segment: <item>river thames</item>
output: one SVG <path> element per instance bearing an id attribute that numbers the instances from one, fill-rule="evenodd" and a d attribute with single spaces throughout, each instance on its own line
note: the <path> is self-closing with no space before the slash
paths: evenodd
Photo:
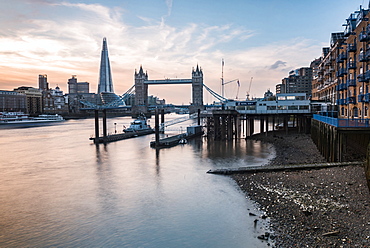
<path id="1" fill-rule="evenodd" d="M 56 125 L 29 128 L 1 129 L 0 148 L 1 152 L 0 175 L 0 247 L 267 247 L 267 243 L 256 238 L 266 231 L 260 222 L 256 228 L 253 221 L 259 216 L 250 216 L 249 213 L 261 214 L 254 203 L 248 199 L 230 177 L 206 174 L 209 169 L 232 167 L 263 165 L 275 155 L 271 146 L 255 141 L 241 139 L 230 142 L 221 142 L 209 141 L 205 138 L 195 139 L 183 145 L 157 150 L 149 147 L 149 143 L 154 139 L 154 134 L 95 146 L 88 138 L 94 133 L 94 119 L 89 119 L 65 121 Z M 108 131 L 114 133 L 115 122 L 117 130 L 121 131 L 123 125 L 128 126 L 132 119 L 128 117 L 108 118 Z M 177 134 L 192 122 L 188 121 L 169 128 L 168 135 Z M 166 119 L 176 118 L 176 115 L 166 115 Z"/>

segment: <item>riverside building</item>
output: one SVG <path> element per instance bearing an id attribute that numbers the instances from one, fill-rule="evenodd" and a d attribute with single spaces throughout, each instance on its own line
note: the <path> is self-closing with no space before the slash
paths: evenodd
<path id="1" fill-rule="evenodd" d="M 310 96 L 311 95 L 312 85 L 311 86 L 312 80 L 312 68 L 308 67 L 303 67 L 298 69 L 290 71 L 289 76 L 286 78 L 282 79 L 282 83 L 277 85 L 276 88 L 276 93 L 278 94 L 291 93 L 304 93 L 308 96 Z"/>
<path id="2" fill-rule="evenodd" d="M 338 118 L 365 119 L 369 118 L 370 98 L 369 84 L 370 76 L 370 26 L 369 17 L 370 19 L 369 9 L 363 9 L 360 5 L 360 10 L 353 13 L 346 19 L 345 28 L 344 32 L 334 33 L 331 34 L 331 38 L 330 47 L 323 49 L 323 53 L 320 59 L 321 61 L 317 67 L 317 76 L 314 76 L 312 84 L 313 99 L 329 102 L 338 113 Z"/>

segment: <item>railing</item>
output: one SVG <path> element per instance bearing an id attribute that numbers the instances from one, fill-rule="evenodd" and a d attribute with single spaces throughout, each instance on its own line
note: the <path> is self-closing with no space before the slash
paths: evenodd
<path id="1" fill-rule="evenodd" d="M 350 69 L 356 69 L 357 66 L 356 63 L 357 62 L 351 61 L 349 63 L 348 61 L 347 68 Z"/>
<path id="2" fill-rule="evenodd" d="M 364 53 L 360 53 L 358 56 L 358 60 L 361 62 L 366 62 L 367 60 L 366 54 Z"/>
<path id="3" fill-rule="evenodd" d="M 348 44 L 347 49 L 348 52 L 356 52 L 356 48 L 357 50 L 356 45 L 355 43 L 351 43 L 353 44 Z"/>
<path id="4" fill-rule="evenodd" d="M 342 91 L 347 89 L 347 85 L 344 83 L 342 83 L 338 85 L 337 88 L 338 91 Z"/>
<path id="5" fill-rule="evenodd" d="M 367 82 L 368 80 L 367 78 L 366 80 L 365 74 L 361 74 L 357 76 L 359 82 Z"/>
<path id="6" fill-rule="evenodd" d="M 346 105 L 347 103 L 346 99 L 337 99 L 337 104 L 340 105 Z"/>
<path id="7" fill-rule="evenodd" d="M 356 97 L 354 96 L 352 97 L 347 97 L 347 103 L 350 104 L 356 104 Z"/>
<path id="8" fill-rule="evenodd" d="M 347 68 L 340 68 L 337 73 L 337 77 L 342 77 L 347 74 Z"/>
<path id="9" fill-rule="evenodd" d="M 313 117 L 313 119 L 317 120 L 324 123 L 337 127 L 356 128 L 370 128 L 369 119 L 357 119 L 359 118 L 354 119 L 336 118 L 314 114 Z"/>
<path id="10" fill-rule="evenodd" d="M 365 96 L 365 102 L 370 102 L 370 93 L 366 93 Z"/>
<path id="11" fill-rule="evenodd" d="M 358 102 L 365 102 L 365 94 L 359 94 L 358 97 Z"/>
<path id="12" fill-rule="evenodd" d="M 360 42 L 364 42 L 367 41 L 369 36 L 363 31 L 359 34 L 359 38 Z"/>
<path id="13" fill-rule="evenodd" d="M 356 84 L 356 80 L 354 79 L 348 79 L 347 81 L 347 85 L 350 86 L 354 86 L 355 88 Z"/>
<path id="14" fill-rule="evenodd" d="M 344 62 L 345 59 L 346 61 L 347 57 L 347 53 L 345 52 L 343 52 L 339 54 L 336 61 L 339 63 Z"/>

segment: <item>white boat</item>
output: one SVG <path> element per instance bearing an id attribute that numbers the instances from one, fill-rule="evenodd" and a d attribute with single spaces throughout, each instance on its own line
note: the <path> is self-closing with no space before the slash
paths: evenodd
<path id="1" fill-rule="evenodd" d="M 147 123 L 147 119 L 145 117 L 141 117 L 141 116 L 139 117 L 130 123 L 130 127 L 127 128 L 122 131 L 126 132 L 136 132 L 149 131 L 153 131 L 153 129 Z"/>
<path id="2" fill-rule="evenodd" d="M 46 124 L 52 124 L 52 123 L 64 121 L 63 117 L 59 115 L 47 115 L 43 114 L 36 117 L 30 117 L 29 115 L 22 112 L 0 112 L 0 127 L 6 127 L 10 128 L 15 127 L 27 127 L 38 126 Z"/>

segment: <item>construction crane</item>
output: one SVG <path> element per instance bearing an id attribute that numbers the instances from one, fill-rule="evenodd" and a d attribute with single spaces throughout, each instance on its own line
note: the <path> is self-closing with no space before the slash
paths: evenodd
<path id="1" fill-rule="evenodd" d="M 239 79 L 235 79 L 227 82 L 224 82 L 224 59 L 222 59 L 222 69 L 221 86 L 221 94 L 223 98 L 224 96 L 224 85 L 231 83 L 236 81 L 238 86 L 237 90 L 236 99 L 238 99 L 238 97 L 240 85 Z"/>
<path id="2" fill-rule="evenodd" d="M 238 97 L 240 85 L 239 79 L 235 79 L 227 82 L 223 82 L 223 85 L 225 85 L 236 81 L 237 83 L 238 88 L 237 89 L 236 99 L 238 99 Z"/>
<path id="3" fill-rule="evenodd" d="M 250 97 L 250 92 L 252 83 L 253 77 L 251 77 L 249 86 L 246 96 L 247 100 L 250 100 L 249 95 Z"/>

